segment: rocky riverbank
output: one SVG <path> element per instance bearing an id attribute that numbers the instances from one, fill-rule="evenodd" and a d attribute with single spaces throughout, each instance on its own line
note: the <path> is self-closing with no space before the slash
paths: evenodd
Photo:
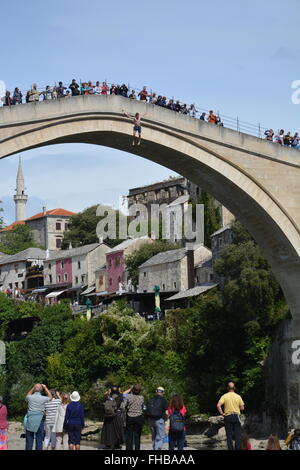
<path id="1" fill-rule="evenodd" d="M 227 450 L 225 430 L 222 417 L 208 417 L 196 416 L 187 423 L 187 442 L 188 446 L 185 450 Z M 100 443 L 100 434 L 103 423 L 95 421 L 86 421 L 86 426 L 82 434 L 82 450 L 96 450 L 101 448 Z M 262 430 L 255 418 L 247 421 L 244 417 L 243 422 L 243 428 L 247 431 L 251 441 L 252 449 L 257 450 L 265 450 L 268 436 L 263 434 Z M 25 439 L 20 437 L 23 432 L 23 428 L 22 423 L 16 422 L 9 422 L 9 450 L 24 450 L 25 446 Z M 150 433 L 142 436 L 141 446 L 142 450 L 152 450 Z M 283 450 L 287 448 L 283 441 L 280 441 Z M 164 444 L 164 450 L 168 449 L 167 444 Z"/>

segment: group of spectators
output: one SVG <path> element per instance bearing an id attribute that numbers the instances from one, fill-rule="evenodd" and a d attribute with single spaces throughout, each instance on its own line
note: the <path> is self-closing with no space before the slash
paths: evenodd
<path id="1" fill-rule="evenodd" d="M 142 388 L 140 384 L 136 384 L 122 392 L 119 385 L 113 385 L 105 394 L 103 398 L 103 425 L 101 435 L 101 444 L 107 449 L 121 449 L 124 443 L 127 451 L 140 450 L 143 426 L 147 420 L 151 430 L 153 450 L 162 450 L 166 441 L 170 451 L 178 450 L 182 451 L 187 446 L 186 439 L 186 418 L 187 410 L 180 395 L 175 393 L 168 402 L 165 396 L 165 390 L 162 386 L 157 387 L 155 395 L 146 402 L 142 393 Z M 55 389 L 49 389 L 43 384 L 35 384 L 26 396 L 28 408 L 24 421 L 24 427 L 26 442 L 25 450 L 32 450 L 34 442 L 36 450 L 80 450 L 81 436 L 85 425 L 84 408 L 79 394 L 76 390 L 71 393 L 60 393 Z M 228 382 L 227 393 L 221 396 L 217 404 L 217 409 L 223 418 L 226 434 L 228 450 L 252 450 L 251 442 L 247 434 L 243 432 L 240 416 L 245 407 L 241 396 L 237 394 L 234 382 Z M 7 408 L 0 395 L 0 450 L 8 450 L 8 433 Z M 288 450 L 300 450 L 300 429 L 291 429 L 285 441 Z M 272 434 L 268 439 L 266 450 L 282 450 L 278 437 Z"/>
<path id="2" fill-rule="evenodd" d="M 196 118 L 199 112 L 196 108 L 195 104 L 188 105 L 172 98 L 168 99 L 164 96 L 148 90 L 145 85 L 138 94 L 134 89 L 130 89 L 126 84 L 117 85 L 113 84 L 109 86 L 106 81 L 101 82 L 97 80 L 95 84 L 90 81 L 78 83 L 74 78 L 68 87 L 61 81 L 56 85 L 52 87 L 48 84 L 44 90 L 39 91 L 35 82 L 27 92 L 24 98 L 22 93 L 17 86 L 12 94 L 7 90 L 5 96 L 2 98 L 3 106 L 9 106 L 39 101 L 59 99 L 82 95 L 119 95 L 133 100 L 137 99 L 143 102 L 163 107 L 182 114 Z M 282 128 L 277 134 L 271 129 L 267 129 L 264 134 L 266 140 L 290 147 L 295 148 L 300 148 L 300 139 L 297 131 L 293 136 L 290 132 L 285 133 Z M 211 109 L 209 113 L 201 112 L 199 119 L 218 125 L 224 126 L 218 113 L 214 113 Z"/>
<path id="3" fill-rule="evenodd" d="M 266 140 L 282 145 L 289 147 L 296 148 L 300 148 L 300 138 L 298 132 L 295 132 L 293 136 L 290 131 L 286 133 L 282 128 L 276 135 L 273 129 L 267 129 L 264 134 L 265 136 L 265 140 Z"/>
<path id="4" fill-rule="evenodd" d="M 61 80 L 57 85 L 51 87 L 47 85 L 45 90 L 39 91 L 35 82 L 27 92 L 24 99 L 22 92 L 17 86 L 13 93 L 7 90 L 5 96 L 2 98 L 3 106 L 11 106 L 21 104 L 24 102 L 28 103 L 32 102 L 68 98 L 72 96 L 87 95 L 91 94 L 96 95 L 119 95 L 133 100 L 137 99 L 143 102 L 167 108 L 176 112 L 196 118 L 198 111 L 194 104 L 188 105 L 186 103 L 182 104 L 179 100 L 169 99 L 162 95 L 159 95 L 155 92 L 149 92 L 145 85 L 137 95 L 134 89 L 130 90 L 126 84 L 117 85 L 113 84 L 110 87 L 104 80 L 101 84 L 98 80 L 94 85 L 91 81 L 78 83 L 74 78 L 67 88 Z M 200 120 L 204 120 L 208 122 L 223 126 L 220 116 L 211 110 L 209 113 L 203 112 L 200 116 Z"/>

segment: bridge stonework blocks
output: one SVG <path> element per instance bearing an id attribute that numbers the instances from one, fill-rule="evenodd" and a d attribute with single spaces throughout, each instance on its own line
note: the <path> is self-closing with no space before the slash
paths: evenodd
<path id="1" fill-rule="evenodd" d="M 281 337 L 280 368 L 285 390 L 277 398 L 288 408 L 287 421 L 293 415 L 291 396 L 297 395 L 297 407 L 300 400 L 300 382 L 297 365 L 291 363 L 292 342 L 300 336 L 300 152 L 251 136 L 176 113 L 160 107 L 117 96 L 98 96 L 88 95 L 3 108 L 0 111 L 0 159 L 29 149 L 52 144 L 81 142 L 111 147 L 141 156 L 176 171 L 210 193 L 230 210 L 247 228 L 259 244 L 268 260 L 283 290 L 290 307 L 293 327 L 286 328 Z M 124 115 L 124 110 L 130 114 L 140 113 L 145 116 L 142 121 L 142 146 L 131 147 L 133 122 Z M 294 385 L 287 387 L 290 377 Z M 297 422 L 300 427 L 300 416 Z"/>

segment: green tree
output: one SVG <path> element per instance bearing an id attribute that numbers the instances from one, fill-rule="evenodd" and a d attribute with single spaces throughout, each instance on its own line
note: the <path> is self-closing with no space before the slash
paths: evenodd
<path id="1" fill-rule="evenodd" d="M 24 250 L 31 247 L 40 247 L 33 241 L 32 233 L 29 227 L 25 224 L 15 226 L 12 230 L 2 233 L 0 245 L 0 251 L 9 254 L 14 254 Z"/>
<path id="2" fill-rule="evenodd" d="M 95 243 L 99 241 L 96 230 L 98 223 L 104 218 L 96 216 L 97 204 L 88 208 L 83 211 L 72 216 L 70 220 L 70 230 L 64 233 L 64 237 L 62 247 L 64 249 L 68 249 L 70 242 L 73 247 Z M 112 247 L 122 242 L 122 240 L 117 237 L 117 239 L 104 239 L 105 243 Z M 116 211 L 117 227 L 118 225 L 119 215 L 119 211 Z"/>
<path id="3" fill-rule="evenodd" d="M 196 204 L 204 204 L 204 243 L 206 247 L 211 247 L 211 235 L 221 227 L 221 219 L 220 208 L 215 205 L 215 199 L 206 192 L 203 191 L 201 195 L 196 202 L 193 204 L 194 208 Z"/>

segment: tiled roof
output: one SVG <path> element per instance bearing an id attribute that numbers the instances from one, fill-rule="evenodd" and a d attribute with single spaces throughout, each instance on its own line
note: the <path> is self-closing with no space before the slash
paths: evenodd
<path id="1" fill-rule="evenodd" d="M 168 301 L 182 299 L 184 298 L 197 296 L 206 292 L 213 288 L 218 286 L 218 284 L 214 283 L 208 283 L 206 284 L 205 284 L 193 287 L 194 288 L 184 290 L 166 299 Z"/>
<path id="2" fill-rule="evenodd" d="M 42 212 L 38 213 L 27 219 L 26 218 L 26 222 L 29 221 L 47 216 L 53 216 L 70 217 L 75 215 L 75 213 L 61 208 L 56 209 L 50 210 L 45 212 L 45 214 Z"/>
<path id="3" fill-rule="evenodd" d="M 186 254 L 186 248 L 182 248 L 178 249 L 170 250 L 163 252 L 161 252 L 155 255 L 139 266 L 139 268 L 161 264 L 173 262 L 181 260 Z"/>
<path id="4" fill-rule="evenodd" d="M 7 255 L 3 258 L 0 259 L 0 263 L 1 265 L 11 263 L 22 261 L 25 261 L 29 259 L 38 259 L 45 260 L 46 258 L 46 251 L 43 250 L 39 248 L 29 248 L 13 255 Z"/>
<path id="5" fill-rule="evenodd" d="M 146 236 L 142 237 L 133 239 L 128 239 L 124 241 L 110 250 L 108 253 L 109 254 L 115 252 L 122 251 L 138 241 L 143 240 L 147 240 L 150 238 Z"/>
<path id="6" fill-rule="evenodd" d="M 47 260 L 53 260 L 71 258 L 71 257 L 83 255 L 88 253 L 101 245 L 101 244 L 97 243 L 93 243 L 95 244 L 91 244 L 82 246 L 76 248 L 72 248 L 67 250 L 62 250 L 52 253 Z M 107 249 L 105 250 L 108 251 L 109 249 L 108 245 L 102 244 L 102 246 Z"/>
<path id="7" fill-rule="evenodd" d="M 5 227 L 1 230 L 0 231 L 0 232 L 4 232 L 12 230 L 16 227 L 14 226 L 20 225 L 24 225 L 25 223 L 25 221 L 16 221 L 11 224 Z"/>
<path id="8" fill-rule="evenodd" d="M 231 224 L 229 224 L 225 226 L 214 232 L 211 236 L 212 237 L 218 235 L 223 232 L 227 230 L 231 229 Z"/>

